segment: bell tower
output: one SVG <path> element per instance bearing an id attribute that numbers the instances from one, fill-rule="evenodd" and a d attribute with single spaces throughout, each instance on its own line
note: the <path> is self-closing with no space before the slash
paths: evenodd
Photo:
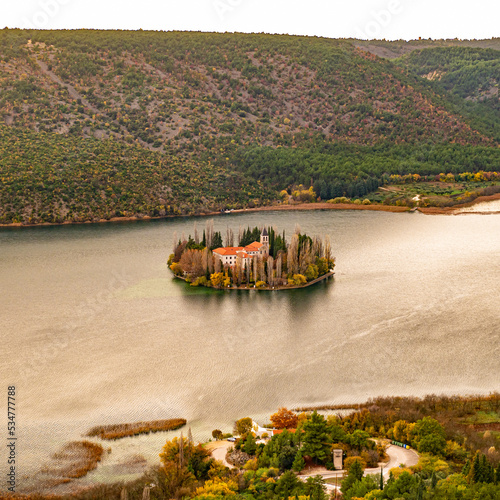
<path id="1" fill-rule="evenodd" d="M 266 228 L 264 226 L 264 228 L 261 234 L 260 241 L 261 244 L 266 246 L 269 247 L 269 238 L 268 233 Z"/>

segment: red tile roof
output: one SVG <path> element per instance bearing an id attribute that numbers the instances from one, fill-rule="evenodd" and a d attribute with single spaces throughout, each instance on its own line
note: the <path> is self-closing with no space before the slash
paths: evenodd
<path id="1" fill-rule="evenodd" d="M 217 248 L 212 251 L 220 255 L 236 255 L 240 253 L 242 254 L 241 257 L 246 258 L 251 256 L 246 253 L 249 252 L 254 252 L 259 250 L 263 245 L 259 242 L 254 242 L 244 247 L 225 247 Z"/>
<path id="2" fill-rule="evenodd" d="M 260 249 L 263 245 L 262 243 L 258 242 L 254 241 L 256 242 L 251 243 L 244 248 L 250 251 L 255 251 Z"/>
<path id="3" fill-rule="evenodd" d="M 239 252 L 244 251 L 243 247 L 223 247 L 213 250 L 213 252 L 222 255 L 236 255 L 238 251 Z"/>
<path id="4" fill-rule="evenodd" d="M 251 256 L 247 254 L 245 250 L 248 247 L 242 248 L 244 247 L 222 247 L 220 248 L 214 249 L 213 252 L 224 256 L 239 256 L 243 258 L 250 258 Z"/>

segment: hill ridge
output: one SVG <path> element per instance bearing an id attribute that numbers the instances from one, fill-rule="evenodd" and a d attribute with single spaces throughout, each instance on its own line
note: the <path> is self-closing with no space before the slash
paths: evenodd
<path id="1" fill-rule="evenodd" d="M 195 33 L 191 32 L 114 32 L 94 30 L 54 31 L 0 30 L 0 115 L 4 122 L 3 140 L 21 128 L 28 143 L 19 152 L 22 166 L 27 169 L 35 150 L 41 151 L 40 133 L 55 135 L 44 142 L 54 145 L 70 142 L 88 152 L 87 140 L 113 141 L 107 151 L 129 151 L 127 144 L 136 144 L 134 161 L 141 162 L 142 149 L 163 159 L 163 175 L 167 174 L 171 165 L 198 165 L 199 172 L 220 169 L 226 180 L 220 187 L 220 196 L 202 203 L 193 195 L 186 196 L 174 187 L 176 213 L 263 203 L 277 197 L 276 192 L 304 181 L 309 184 L 322 179 L 347 185 L 369 178 L 380 178 L 379 170 L 354 154 L 354 148 L 375 153 L 380 146 L 391 149 L 386 173 L 407 173 L 408 169 L 433 171 L 442 161 L 441 152 L 430 165 L 426 152 L 430 147 L 461 148 L 463 168 L 476 168 L 496 169 L 491 160 L 500 143 L 496 115 L 465 103 L 463 98 L 423 78 L 402 59 L 391 61 L 378 57 L 355 41 L 281 35 Z M 3 206 L 0 221 L 31 219 L 37 221 L 69 218 L 56 190 L 51 205 L 31 213 L 25 208 L 37 206 L 34 193 L 29 200 L 13 192 L 13 185 L 2 185 L 0 197 Z M 78 209 L 79 217 L 105 215 L 115 211 L 148 215 L 164 212 L 165 203 L 154 204 L 154 210 L 142 201 L 124 211 L 115 198 L 111 201 L 95 195 L 96 212 Z M 261 165 L 257 177 L 251 154 L 265 158 L 265 148 L 275 149 L 274 166 Z M 249 188 L 239 197 L 227 194 L 225 183 L 236 177 Z M 16 161 L 6 144 L 0 170 L 4 180 Z M 71 178 L 72 167 L 86 163 L 84 157 L 63 160 L 59 167 Z M 286 156 L 302 166 L 288 175 L 280 166 Z M 318 153 L 327 156 L 321 165 L 308 159 Z M 38 168 L 44 177 L 54 166 L 46 163 Z M 142 196 L 151 201 L 157 187 Z M 331 157 L 331 145 L 342 154 Z M 405 160 L 397 165 L 401 147 Z M 99 161 L 104 165 L 111 159 L 104 155 Z M 103 172 L 94 172 L 98 185 Z"/>

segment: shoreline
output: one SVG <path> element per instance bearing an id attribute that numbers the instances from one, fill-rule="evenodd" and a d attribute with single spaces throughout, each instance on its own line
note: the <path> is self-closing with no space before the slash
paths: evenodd
<path id="1" fill-rule="evenodd" d="M 205 288 L 220 291 L 275 291 L 290 290 L 306 288 L 314 285 L 331 277 L 335 275 L 335 271 L 329 271 L 329 272 L 313 280 L 302 285 L 268 287 L 256 288 L 258 287 L 226 287 L 228 288 L 220 287 L 222 288 L 209 287 L 201 285 L 195 288 Z M 174 279 L 178 279 L 183 281 L 187 283 L 186 279 L 183 277 L 173 275 Z"/>
<path id="2" fill-rule="evenodd" d="M 207 212 L 197 214 L 183 215 L 148 216 L 113 217 L 109 219 L 102 219 L 95 221 L 67 221 L 60 223 L 52 223 L 26 224 L 22 223 L 0 224 L 0 228 L 24 228 L 60 226 L 73 225 L 91 225 L 109 223 L 133 222 L 159 220 L 173 218 L 196 217 L 207 217 L 246 213 L 265 211 L 301 210 L 360 210 L 379 211 L 395 213 L 413 212 L 417 211 L 425 215 L 448 215 L 487 214 L 493 214 L 499 212 L 460 212 L 460 209 L 468 208 L 477 204 L 491 201 L 500 200 L 500 193 L 487 196 L 481 196 L 470 202 L 456 205 L 449 207 L 415 207 L 384 205 L 380 204 L 358 205 L 350 203 L 341 203 L 335 204 L 324 202 L 272 205 L 251 208 L 233 209 L 229 213 L 217 211 Z"/>

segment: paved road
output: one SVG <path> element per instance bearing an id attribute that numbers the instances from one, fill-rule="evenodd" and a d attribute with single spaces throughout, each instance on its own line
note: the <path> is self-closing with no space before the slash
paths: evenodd
<path id="1" fill-rule="evenodd" d="M 384 477 L 387 481 L 391 468 L 398 467 L 401 463 L 408 467 L 417 464 L 419 457 L 417 453 L 413 450 L 409 450 L 395 445 L 389 445 L 386 450 L 386 452 L 389 457 L 389 461 L 383 464 L 384 470 Z M 298 476 L 300 479 L 304 480 L 311 476 L 320 475 L 325 479 L 328 479 L 337 477 L 339 486 L 340 488 L 340 482 L 344 474 L 345 470 L 323 472 L 319 471 L 311 474 L 306 474 Z M 380 467 L 375 468 L 365 469 L 364 475 L 376 474 L 380 474 Z M 335 489 L 335 485 L 327 484 L 327 491 L 330 492 Z"/>
<path id="2" fill-rule="evenodd" d="M 409 467 L 417 464 L 419 458 L 417 453 L 413 450 L 409 450 L 395 445 L 390 445 L 385 449 L 390 461 L 383 464 L 384 470 L 384 478 L 388 479 L 391 468 L 397 467 L 401 464 L 405 464 L 405 466 Z M 221 441 L 219 447 L 212 449 L 212 455 L 215 459 L 221 461 L 226 467 L 235 468 L 225 460 L 226 453 L 228 448 L 234 446 L 234 443 L 226 441 Z M 345 470 L 329 471 L 320 470 L 310 474 L 304 474 L 297 476 L 304 481 L 311 476 L 321 475 L 325 479 L 338 477 L 339 486 Z M 365 469 L 364 474 L 380 474 L 380 467 L 375 468 Z M 327 484 L 327 491 L 330 492 L 335 489 L 335 485 Z"/>
<path id="3" fill-rule="evenodd" d="M 221 441 L 219 446 L 218 447 L 213 449 L 211 453 L 212 453 L 213 458 L 222 462 L 225 466 L 230 468 L 234 468 L 234 466 L 227 462 L 225 458 L 228 448 L 233 447 L 235 443 L 226 441 Z"/>
<path id="4" fill-rule="evenodd" d="M 393 445 L 389 445 L 386 451 L 389 456 L 389 461 L 384 467 L 384 477 L 388 477 L 390 469 L 399 466 L 400 464 L 404 464 L 408 467 L 418 464 L 419 456 L 414 450 L 402 448 L 398 446 Z"/>

